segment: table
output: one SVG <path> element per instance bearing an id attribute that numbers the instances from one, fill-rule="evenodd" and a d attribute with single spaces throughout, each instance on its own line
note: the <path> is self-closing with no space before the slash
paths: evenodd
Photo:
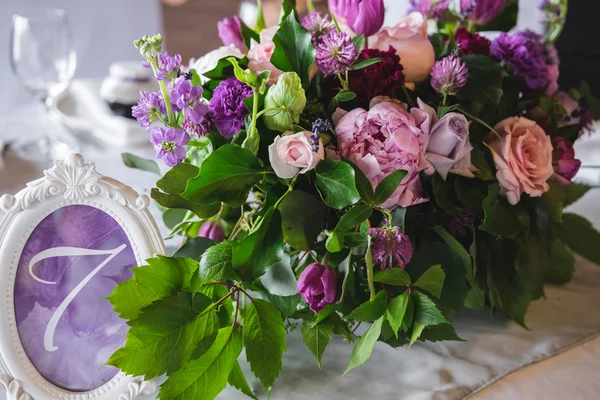
<path id="1" fill-rule="evenodd" d="M 393 349 L 384 344 L 378 344 L 367 364 L 342 377 L 353 347 L 337 339 L 332 340 L 323 357 L 323 370 L 318 370 L 312 355 L 304 345 L 297 330 L 289 336 L 284 361 L 284 370 L 273 388 L 272 400 L 341 399 L 415 400 L 436 399 L 561 399 L 568 396 L 578 399 L 597 399 L 600 387 L 600 315 L 596 308 L 600 301 L 600 268 L 578 257 L 576 272 L 572 282 L 563 287 L 547 286 L 546 299 L 533 302 L 526 318 L 530 331 L 499 316 L 465 311 L 452 318 L 458 333 L 466 342 L 418 343 L 411 348 Z M 121 149 L 97 146 L 83 141 L 82 152 L 87 161 L 95 161 L 100 172 L 118 179 L 146 194 L 157 178 L 151 174 L 126 168 L 120 161 Z M 12 153 L 8 153 L 5 168 L 0 171 L 0 193 L 14 193 L 28 181 L 40 177 L 40 166 L 25 162 Z M 600 229 L 600 189 L 594 189 L 572 207 L 571 211 L 585 215 Z M 600 157 L 600 142 L 592 137 L 576 146 L 585 161 Z M 218 399 L 243 400 L 244 396 L 228 387 Z M 145 147 L 138 149 L 125 149 L 150 158 L 153 149 Z M 267 398 L 257 380 L 250 380 L 250 384 L 261 398 Z M 593 169 L 582 172 L 590 180 L 595 177 Z M 153 207 L 152 211 L 164 231 L 157 208 Z M 10 134 L 0 131 L 0 138 Z M 243 369 L 249 371 L 248 366 L 242 362 Z"/>

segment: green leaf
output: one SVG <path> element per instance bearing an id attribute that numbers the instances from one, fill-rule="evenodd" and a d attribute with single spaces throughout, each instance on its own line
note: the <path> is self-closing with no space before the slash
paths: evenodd
<path id="1" fill-rule="evenodd" d="M 391 269 L 386 269 L 375 273 L 373 278 L 374 282 L 378 282 L 395 286 L 407 286 L 411 284 L 411 279 L 408 273 L 404 269 L 400 268 L 393 268 Z"/>
<path id="2" fill-rule="evenodd" d="M 411 336 L 410 342 L 409 343 L 409 347 L 411 346 L 418 340 L 425 328 L 425 326 L 416 320 L 414 323 L 413 330 Z"/>
<path id="3" fill-rule="evenodd" d="M 162 216 L 164 224 L 170 229 L 173 230 L 176 226 L 180 224 L 185 220 L 188 213 L 186 210 L 174 209 L 168 209 L 164 211 Z"/>
<path id="4" fill-rule="evenodd" d="M 367 235 L 361 232 L 350 232 L 352 233 L 348 233 L 344 234 L 344 246 L 348 247 L 349 248 L 354 248 L 362 246 L 366 244 L 368 240 Z"/>
<path id="5" fill-rule="evenodd" d="M 434 194 L 434 198 L 437 205 L 442 209 L 450 216 L 457 216 L 460 212 L 462 208 L 458 201 L 458 199 L 452 182 L 448 180 L 444 180 L 439 174 L 435 174 L 432 178 L 432 186 Z"/>
<path id="6" fill-rule="evenodd" d="M 325 231 L 327 236 L 326 243 L 326 249 L 331 253 L 337 253 L 343 250 L 345 241 L 345 233 L 337 233 L 334 231 Z"/>
<path id="7" fill-rule="evenodd" d="M 342 161 L 345 162 L 351 166 L 355 172 L 355 181 L 356 187 L 360 196 L 363 201 L 370 204 L 374 204 L 374 195 L 373 191 L 372 184 L 359 167 L 350 160 L 346 158 L 342 157 Z"/>
<path id="8" fill-rule="evenodd" d="M 255 375 L 269 391 L 272 385 L 281 371 L 283 354 L 286 346 L 286 333 L 283 321 L 279 312 L 275 307 L 265 300 L 257 299 L 253 299 L 245 313 L 244 324 L 244 343 L 246 350 L 246 356 L 251 368 Z"/>
<path id="9" fill-rule="evenodd" d="M 238 207 L 246 201 L 250 188 L 263 177 L 263 170 L 258 159 L 249 151 L 233 145 L 228 144 L 219 148 L 208 156 L 202 164 L 198 176 L 188 181 L 183 197 L 197 203 L 204 203 L 223 202 L 234 208 Z"/>
<path id="10" fill-rule="evenodd" d="M 439 106 L 437 112 L 438 118 L 442 118 L 445 115 L 455 110 L 461 106 L 457 104 L 454 105 L 448 106 Z"/>
<path id="11" fill-rule="evenodd" d="M 339 209 L 352 205 L 359 201 L 360 197 L 356 188 L 354 170 L 349 164 L 328 158 L 320 162 L 316 169 L 316 186 L 324 201 L 331 207 Z"/>
<path id="12" fill-rule="evenodd" d="M 200 86 L 202 85 L 202 81 L 200 77 L 200 76 L 195 69 L 190 69 L 189 72 L 191 76 L 191 84 L 194 86 Z"/>
<path id="13" fill-rule="evenodd" d="M 220 328 L 215 341 L 208 351 L 199 358 L 191 362 L 183 369 L 169 376 L 166 382 L 162 384 L 158 397 L 162 400 L 212 400 L 225 388 L 230 374 L 237 362 L 238 357 L 242 349 L 241 333 L 232 327 Z"/>
<path id="14" fill-rule="evenodd" d="M 424 329 L 421 334 L 419 338 L 422 341 L 436 342 L 443 341 L 465 341 L 456 334 L 454 327 L 450 324 L 442 324 L 435 326 L 430 326 Z"/>
<path id="15" fill-rule="evenodd" d="M 337 303 L 340 304 L 343 302 L 346 295 L 348 292 L 352 297 L 354 294 L 354 267 L 352 262 L 352 254 L 353 253 L 349 252 L 347 257 L 344 258 L 343 261 L 338 264 L 337 267 L 338 272 L 344 275 L 344 278 L 342 284 L 342 292 L 340 297 Z"/>
<path id="16" fill-rule="evenodd" d="M 255 230 L 241 241 L 234 244 L 233 249 L 233 259 L 232 263 L 235 270 L 240 269 L 244 271 L 251 271 L 254 278 L 260 277 L 274 264 L 278 262 L 283 258 L 284 250 L 283 234 L 281 228 L 281 216 L 277 209 L 270 207 L 262 219 L 254 229 Z"/>
<path id="17" fill-rule="evenodd" d="M 388 200 L 391 195 L 393 194 L 407 174 L 407 171 L 402 170 L 398 170 L 388 175 L 377 185 L 374 196 L 374 201 L 375 205 L 379 205 L 383 203 Z"/>
<path id="18" fill-rule="evenodd" d="M 561 222 L 562 218 L 563 208 L 565 197 L 564 193 L 555 183 L 550 183 L 550 190 L 543 194 L 540 200 L 541 205 L 548 213 L 554 222 Z"/>
<path id="19" fill-rule="evenodd" d="M 491 22 L 486 25 L 478 26 L 480 31 L 497 31 L 508 32 L 516 26 L 519 13 L 519 4 L 518 0 L 507 0 L 503 8 L 500 12 Z"/>
<path id="20" fill-rule="evenodd" d="M 366 322 L 370 322 L 374 321 L 379 318 L 385 313 L 387 306 L 388 293 L 386 291 L 382 291 L 377 294 L 373 300 L 370 300 L 362 304 L 351 312 L 346 318 L 350 320 L 361 321 Z"/>
<path id="21" fill-rule="evenodd" d="M 230 241 L 224 241 L 211 247 L 205 252 L 200 261 L 199 268 L 199 280 L 201 284 L 208 284 L 214 282 L 223 282 L 229 280 L 241 280 L 234 270 L 232 264 L 232 253 L 233 243 Z"/>
<path id="22" fill-rule="evenodd" d="M 154 187 L 151 191 L 151 197 L 159 204 L 164 207 L 171 209 L 179 209 L 192 211 L 194 213 L 200 218 L 209 218 L 218 213 L 220 209 L 220 204 L 216 202 L 206 204 L 196 203 L 185 198 L 178 194 L 173 195 L 164 193 Z"/>
<path id="23" fill-rule="evenodd" d="M 443 285 L 445 278 L 445 274 L 443 270 L 440 265 L 435 265 L 430 268 L 423 273 L 417 280 L 413 285 L 430 293 L 434 296 L 438 298 L 440 297 Z"/>
<path id="24" fill-rule="evenodd" d="M 573 183 L 569 185 L 561 185 L 561 188 L 565 194 L 564 203 L 564 208 L 574 203 L 586 194 L 591 188 L 590 186 L 583 184 L 577 183 Z"/>
<path id="25" fill-rule="evenodd" d="M 309 250 L 321 232 L 325 216 L 326 208 L 323 203 L 313 196 L 303 191 L 298 190 L 294 190 L 285 197 L 278 208 L 281 214 L 283 234 L 286 242 L 296 250 Z"/>
<path id="26" fill-rule="evenodd" d="M 157 181 L 157 187 L 167 194 L 182 194 L 186 189 L 189 180 L 197 176 L 199 172 L 199 168 L 191 164 L 185 163 L 180 163 L 168 171 L 161 179 Z"/>
<path id="27" fill-rule="evenodd" d="M 274 264 L 266 271 L 266 273 L 259 278 L 261 283 L 268 291 L 271 295 L 284 296 L 282 297 L 297 295 L 297 280 L 290 263 L 290 256 L 286 253 L 284 253 L 281 261 Z"/>
<path id="28" fill-rule="evenodd" d="M 356 98 L 356 94 L 353 92 L 339 92 L 335 97 L 335 99 L 339 102 L 345 102 L 350 101 Z"/>
<path id="29" fill-rule="evenodd" d="M 575 266 L 575 260 L 571 252 L 569 251 L 561 240 L 558 239 L 553 241 L 549 257 L 549 265 L 546 274 L 546 279 L 551 282 L 559 284 L 564 284 L 570 281 L 574 272 Z"/>
<path id="30" fill-rule="evenodd" d="M 336 226 L 334 230 L 337 233 L 341 233 L 349 231 L 359 225 L 364 221 L 368 219 L 371 215 L 373 210 L 371 206 L 365 205 L 357 205 L 352 208 L 346 213 L 342 217 Z"/>
<path id="31" fill-rule="evenodd" d="M 410 295 L 408 290 L 391 300 L 387 310 L 387 319 L 397 339 L 398 337 L 398 332 L 402 324 L 404 317 L 406 313 Z"/>
<path id="32" fill-rule="evenodd" d="M 320 369 L 321 367 L 321 361 L 322 355 L 330 341 L 333 334 L 333 326 L 325 323 L 317 323 L 314 321 L 304 320 L 302 324 L 302 338 L 307 347 L 313 354 Z"/>
<path id="33" fill-rule="evenodd" d="M 255 400 L 259 400 L 258 399 L 250 387 L 244 374 L 240 366 L 239 362 L 236 362 L 228 378 L 228 383 L 232 386 L 237 389 L 242 393 L 251 398 Z"/>
<path id="34" fill-rule="evenodd" d="M 357 52 L 360 53 L 363 49 L 363 44 L 365 37 L 363 34 L 361 34 L 352 38 L 353 42 L 355 45 Z"/>
<path id="35" fill-rule="evenodd" d="M 569 213 L 563 214 L 563 221 L 558 232 L 559 236 L 567 245 L 570 249 L 598 265 L 600 265 L 600 234 L 592 225 L 588 220 L 578 215 Z"/>
<path id="36" fill-rule="evenodd" d="M 370 357 L 377 341 L 381 333 L 384 317 L 382 316 L 374 322 L 370 328 L 365 333 L 354 347 L 348 367 L 344 374 L 348 373 L 351 370 L 365 363 Z"/>
<path id="37" fill-rule="evenodd" d="M 258 33 L 257 33 L 246 25 L 241 19 L 240 21 L 240 25 L 241 29 L 242 37 L 247 48 L 251 48 L 251 40 L 253 39 L 258 43 L 260 43 L 260 38 Z"/>
<path id="38" fill-rule="evenodd" d="M 161 175 L 160 169 L 157 163 L 153 160 L 149 160 L 135 155 L 130 153 L 122 153 L 121 156 L 123 162 L 127 167 L 149 172 L 159 175 Z"/>
<path id="39" fill-rule="evenodd" d="M 503 92 L 502 85 L 505 74 L 504 69 L 500 63 L 485 55 L 469 55 L 461 57 L 466 64 L 469 71 L 469 75 L 466 86 L 462 88 L 459 94 L 459 98 L 461 103 L 472 101 L 486 105 L 491 104 L 498 104 L 502 96 Z"/>
<path id="40" fill-rule="evenodd" d="M 309 86 L 310 82 L 309 77 L 309 70 L 315 60 L 315 50 L 311 41 L 311 34 L 303 27 L 297 21 L 294 13 L 290 13 L 281 24 L 276 34 L 273 39 L 275 45 L 275 49 L 270 61 L 277 68 L 285 72 L 295 72 L 300 76 L 302 83 L 305 88 Z"/>
<path id="41" fill-rule="evenodd" d="M 286 72 L 279 76 L 277 83 L 271 87 L 266 95 L 264 103 L 265 111 L 263 117 L 264 123 L 268 129 L 284 132 L 292 130 L 292 124 L 298 124 L 302 113 L 306 105 L 306 95 L 299 77 L 297 73 L 293 72 Z"/>
<path id="42" fill-rule="evenodd" d="M 212 302 L 209 298 L 201 294 L 193 294 L 186 292 L 181 292 L 176 295 L 159 300 L 142 310 L 139 317 L 129 322 L 131 328 L 128 332 L 125 346 L 116 351 L 109 359 L 108 364 L 116 367 L 128 374 L 136 376 L 144 376 L 149 379 L 165 374 L 170 374 L 182 368 L 190 359 L 195 348 L 202 339 L 210 336 L 218 331 L 218 321 L 215 311 L 207 308 Z"/>
<path id="43" fill-rule="evenodd" d="M 112 294 L 107 297 L 120 317 L 127 320 L 133 320 L 139 315 L 140 310 L 156 301 L 172 295 L 181 290 L 189 288 L 193 277 L 198 269 L 198 262 L 190 259 L 173 258 L 159 256 L 146 260 L 149 265 L 130 269 L 134 273 L 132 278 L 117 285 Z"/>
<path id="44" fill-rule="evenodd" d="M 446 323 L 448 322 L 437 307 L 436 305 L 429 297 L 422 293 L 414 290 L 411 294 L 415 308 L 414 317 L 414 321 L 419 323 L 426 327 L 429 326 L 433 326 Z"/>
<path id="45" fill-rule="evenodd" d="M 184 258 L 191 258 L 196 260 L 200 260 L 202 256 L 206 251 L 206 250 L 212 246 L 216 243 L 212 240 L 204 237 L 196 237 L 191 239 L 179 249 L 174 253 L 173 257 Z"/>
<path id="46" fill-rule="evenodd" d="M 527 211 L 521 204 L 511 205 L 507 202 L 505 198 L 499 195 L 499 185 L 497 184 L 490 185 L 488 195 L 484 201 L 483 206 L 485 217 L 483 224 L 479 226 L 479 229 L 487 232 L 493 235 L 507 237 L 513 239 L 517 237 L 521 232 L 529 228 L 529 215 Z"/>
<path id="47" fill-rule="evenodd" d="M 384 59 L 380 57 L 375 57 L 377 58 L 373 58 L 360 60 L 356 62 L 352 65 L 352 69 L 355 70 L 359 70 L 381 62 L 385 60 Z"/>

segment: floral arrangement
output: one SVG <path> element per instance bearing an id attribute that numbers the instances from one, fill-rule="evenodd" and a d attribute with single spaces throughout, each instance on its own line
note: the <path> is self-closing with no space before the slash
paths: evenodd
<path id="1" fill-rule="evenodd" d="M 413 11 L 395 27 L 384 27 L 383 0 L 329 0 L 330 15 L 313 11 L 300 19 L 293 1 L 284 0 L 280 25 L 266 28 L 260 10 L 253 29 L 236 17 L 219 22 L 218 30 L 225 46 L 184 67 L 181 57 L 162 52 L 162 36 L 144 37 L 135 43 L 159 82 L 160 92 L 143 94 L 133 113 L 148 132 L 157 156 L 171 169 L 159 179 L 151 196 L 164 210 L 164 221 L 183 244 L 172 257 L 158 256 L 134 271 L 132 279 L 118 285 L 109 299 L 130 327 L 126 343 L 108 362 L 128 374 L 150 378 L 167 374 L 159 399 L 213 399 L 229 384 L 255 399 L 238 360 L 243 348 L 251 370 L 269 393 L 282 367 L 287 333 L 297 328 L 318 364 L 334 334 L 354 344 L 348 371 L 366 362 L 378 340 L 396 348 L 421 341 L 460 340 L 452 326 L 450 316 L 464 308 L 494 310 L 523 325 L 529 302 L 543 296 L 545 282 L 566 283 L 574 270 L 573 251 L 600 264 L 599 235 L 585 219 L 562 210 L 585 194 L 589 187 L 571 182 L 582 163 L 574 157 L 573 142 L 589 129 L 599 107 L 586 84 L 567 93 L 558 90 L 558 55 L 552 44 L 559 34 L 566 14 L 567 1 L 545 0 L 541 6 L 548 16 L 546 37 L 529 31 L 506 33 L 515 26 L 519 6 L 517 0 L 463 0 L 454 7 L 446 0 L 411 0 Z M 157 163 L 125 153 L 126 164 L 158 173 Z M 503 31 L 492 41 L 482 31 Z"/>

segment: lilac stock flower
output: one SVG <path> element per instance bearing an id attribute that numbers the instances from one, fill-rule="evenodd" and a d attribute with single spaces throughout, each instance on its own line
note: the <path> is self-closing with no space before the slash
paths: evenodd
<path id="1" fill-rule="evenodd" d="M 322 42 L 317 44 L 316 49 L 316 59 L 319 69 L 327 76 L 335 75 L 339 73 L 344 74 L 352 65 L 358 56 L 357 48 L 349 35 L 343 32 L 339 32 L 334 30 L 322 37 Z"/>
<path id="2" fill-rule="evenodd" d="M 156 80 L 165 80 L 169 78 L 173 79 L 177 78 L 178 73 L 181 66 L 182 60 L 181 55 L 177 54 L 171 57 L 167 52 L 163 52 L 159 58 L 158 67 L 156 73 Z"/>
<path id="3" fill-rule="evenodd" d="M 311 12 L 301 20 L 301 25 L 311 33 L 312 37 L 312 42 L 315 47 L 321 40 L 322 36 L 330 32 L 335 29 L 335 25 L 331 20 L 329 15 L 323 15 L 319 12 Z"/>
<path id="4" fill-rule="evenodd" d="M 480 25 L 487 25 L 501 12 L 507 0 L 461 0 L 460 4 L 461 6 L 461 12 L 464 17 Z"/>
<path id="5" fill-rule="evenodd" d="M 189 135 L 183 130 L 170 127 L 161 127 L 152 129 L 150 141 L 154 145 L 156 157 L 162 159 L 168 167 L 172 167 L 178 164 L 184 160 L 186 156 L 186 145 L 189 141 Z"/>
<path id="6" fill-rule="evenodd" d="M 297 285 L 297 290 L 301 295 L 304 300 L 308 303 L 311 310 L 316 313 L 320 313 L 325 308 L 326 304 L 335 302 L 337 287 L 337 277 L 334 269 L 327 265 L 316 263 L 312 263 L 306 267 L 299 277 Z"/>
<path id="7" fill-rule="evenodd" d="M 233 45 L 242 51 L 246 51 L 246 46 L 243 39 L 241 31 L 240 18 L 237 16 L 230 18 L 226 18 L 218 22 L 218 34 L 221 40 L 225 46 L 229 46 Z"/>
<path id="8" fill-rule="evenodd" d="M 449 10 L 450 0 L 410 0 L 411 8 L 411 12 L 415 11 L 419 12 L 425 16 L 438 20 Z"/>
<path id="9" fill-rule="evenodd" d="M 191 137 L 196 138 L 202 137 L 206 135 L 210 130 L 212 124 L 209 118 L 204 117 L 200 123 L 195 123 L 188 119 L 184 119 L 181 126 Z"/>
<path id="10" fill-rule="evenodd" d="M 225 235 L 223 227 L 219 224 L 215 222 L 211 221 L 207 221 L 202 224 L 199 231 L 198 237 L 204 237 L 212 240 L 216 242 L 221 242 L 225 239 Z"/>
<path id="11" fill-rule="evenodd" d="M 407 235 L 400 231 L 397 226 L 392 228 L 373 228 L 369 229 L 368 233 L 373 239 L 371 248 L 373 260 L 379 263 L 381 269 L 390 269 L 394 267 L 405 269 L 406 265 L 411 261 L 413 251 L 412 244 Z"/>
<path id="12" fill-rule="evenodd" d="M 175 84 L 172 95 L 172 102 L 176 104 L 179 109 L 184 111 L 184 117 L 192 122 L 197 124 L 202 122 L 208 112 L 208 107 L 204 104 L 202 96 L 203 91 L 202 87 L 192 85 L 191 82 L 185 79 L 180 79 Z"/>
<path id="13" fill-rule="evenodd" d="M 506 63 L 513 71 L 518 76 L 523 77 L 528 88 L 535 89 L 545 86 L 548 82 L 548 72 L 546 66 L 546 59 L 544 46 L 541 42 L 541 37 L 532 31 L 527 30 L 511 35 L 502 32 L 498 38 L 492 42 L 491 49 L 492 56 Z"/>
<path id="14" fill-rule="evenodd" d="M 468 75 L 468 69 L 464 61 L 457 57 L 453 56 L 448 56 L 437 62 L 434 65 L 431 72 L 431 85 L 435 91 L 444 95 L 456 95 L 461 87 L 466 86 Z"/>
<path id="15" fill-rule="evenodd" d="M 161 97 L 160 92 L 150 92 L 140 91 L 140 100 L 138 101 L 138 105 L 132 107 L 132 115 L 137 119 L 140 126 L 147 130 L 148 130 L 152 122 L 161 111 L 161 105 L 164 104 Z"/>
<path id="16" fill-rule="evenodd" d="M 230 77 L 219 84 L 215 90 L 209 104 L 210 113 L 213 118 L 215 126 L 224 137 L 230 138 L 236 134 L 244 125 L 246 115 L 250 112 L 243 100 L 252 96 L 252 89 L 247 85 L 239 81 L 235 77 Z"/>
<path id="17" fill-rule="evenodd" d="M 385 9 L 383 0 L 354 0 L 348 2 L 345 17 L 348 25 L 354 33 L 366 35 L 366 37 L 371 36 L 378 32 L 383 26 L 385 14 Z"/>

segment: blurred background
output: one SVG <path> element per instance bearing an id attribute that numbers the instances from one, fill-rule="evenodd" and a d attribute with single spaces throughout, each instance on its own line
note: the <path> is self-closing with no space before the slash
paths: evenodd
<path id="1" fill-rule="evenodd" d="M 185 59 L 200 56 L 221 45 L 217 34 L 217 21 L 225 17 L 241 13 L 243 18 L 252 18 L 254 0 L 129 0 L 78 1 L 70 0 L 2 0 L 0 7 L 0 55 L 0 76 L 4 77 L 0 95 L 0 116 L 5 115 L 25 104 L 32 102 L 34 98 L 27 93 L 11 71 L 9 53 L 9 43 L 12 14 L 31 6 L 59 7 L 67 12 L 72 30 L 77 62 L 75 78 L 101 78 L 107 75 L 111 61 L 140 60 L 140 56 L 132 44 L 133 40 L 145 34 L 160 32 L 164 34 L 169 52 L 180 53 Z M 518 28 L 528 28 L 538 31 L 542 29 L 537 0 L 520 0 L 521 11 Z M 405 15 L 409 6 L 409 0 L 386 0 L 388 10 L 386 24 L 391 25 Z M 266 19 L 277 19 L 281 0 L 264 0 Z M 324 4 L 326 0 L 315 0 L 317 7 Z M 583 0 L 570 3 L 588 3 Z"/>

